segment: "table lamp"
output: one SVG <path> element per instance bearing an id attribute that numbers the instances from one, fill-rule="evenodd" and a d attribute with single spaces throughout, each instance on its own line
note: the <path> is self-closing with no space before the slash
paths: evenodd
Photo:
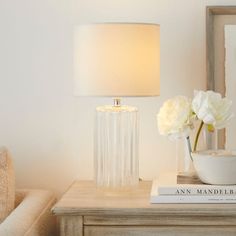
<path id="1" fill-rule="evenodd" d="M 136 107 L 121 105 L 120 97 L 124 97 L 155 96 L 159 95 L 159 79 L 160 51 L 159 47 L 160 43 L 160 32 L 159 25 L 155 24 L 135 23 L 101 23 L 97 24 L 80 25 L 75 27 L 74 42 L 74 77 L 75 85 L 74 94 L 77 96 L 98 96 L 113 97 L 113 105 L 107 105 L 96 107 L 96 116 L 94 142 L 94 169 L 95 179 L 97 186 L 106 187 L 115 187 L 130 186 L 138 184 L 139 178 L 138 135 L 138 111 Z"/>

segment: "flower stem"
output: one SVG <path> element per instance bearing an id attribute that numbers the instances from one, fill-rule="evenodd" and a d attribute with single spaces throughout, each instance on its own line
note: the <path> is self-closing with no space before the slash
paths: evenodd
<path id="1" fill-rule="evenodd" d="M 197 132 L 194 143 L 194 147 L 193 151 L 195 152 L 196 151 L 199 138 L 200 133 L 204 124 L 204 123 L 202 120 L 201 123 Z"/>
<path id="2" fill-rule="evenodd" d="M 188 136 L 185 138 L 187 139 L 187 143 L 189 154 L 190 157 L 193 162 L 192 154 L 192 150 L 190 141 L 190 137 Z"/>

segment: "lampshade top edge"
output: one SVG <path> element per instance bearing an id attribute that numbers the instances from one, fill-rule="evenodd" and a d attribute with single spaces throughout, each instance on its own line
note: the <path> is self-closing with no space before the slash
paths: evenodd
<path id="1" fill-rule="evenodd" d="M 125 24 L 130 25 L 142 25 L 159 26 L 160 28 L 160 24 L 156 23 L 142 22 L 87 22 L 85 23 L 79 23 L 74 26 L 75 27 L 83 26 L 96 25 L 120 25 L 124 24 L 125 26 Z"/>

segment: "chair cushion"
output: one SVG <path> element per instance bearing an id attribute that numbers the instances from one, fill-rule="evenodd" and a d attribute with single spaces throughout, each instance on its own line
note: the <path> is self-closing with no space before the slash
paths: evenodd
<path id="1" fill-rule="evenodd" d="M 12 161 L 8 151 L 5 147 L 0 147 L 0 222 L 2 222 L 10 213 L 14 208 L 15 198 L 15 182 L 14 171 Z"/>

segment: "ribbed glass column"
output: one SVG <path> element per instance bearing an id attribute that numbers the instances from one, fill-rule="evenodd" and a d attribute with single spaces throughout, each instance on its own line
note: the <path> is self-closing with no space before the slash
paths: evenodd
<path id="1" fill-rule="evenodd" d="M 139 176 L 138 147 L 138 112 L 137 108 L 128 106 L 102 106 L 96 108 L 95 141 L 94 155 L 95 157 L 95 179 L 97 186 L 104 187 L 115 187 L 130 186 L 138 184 Z"/>

